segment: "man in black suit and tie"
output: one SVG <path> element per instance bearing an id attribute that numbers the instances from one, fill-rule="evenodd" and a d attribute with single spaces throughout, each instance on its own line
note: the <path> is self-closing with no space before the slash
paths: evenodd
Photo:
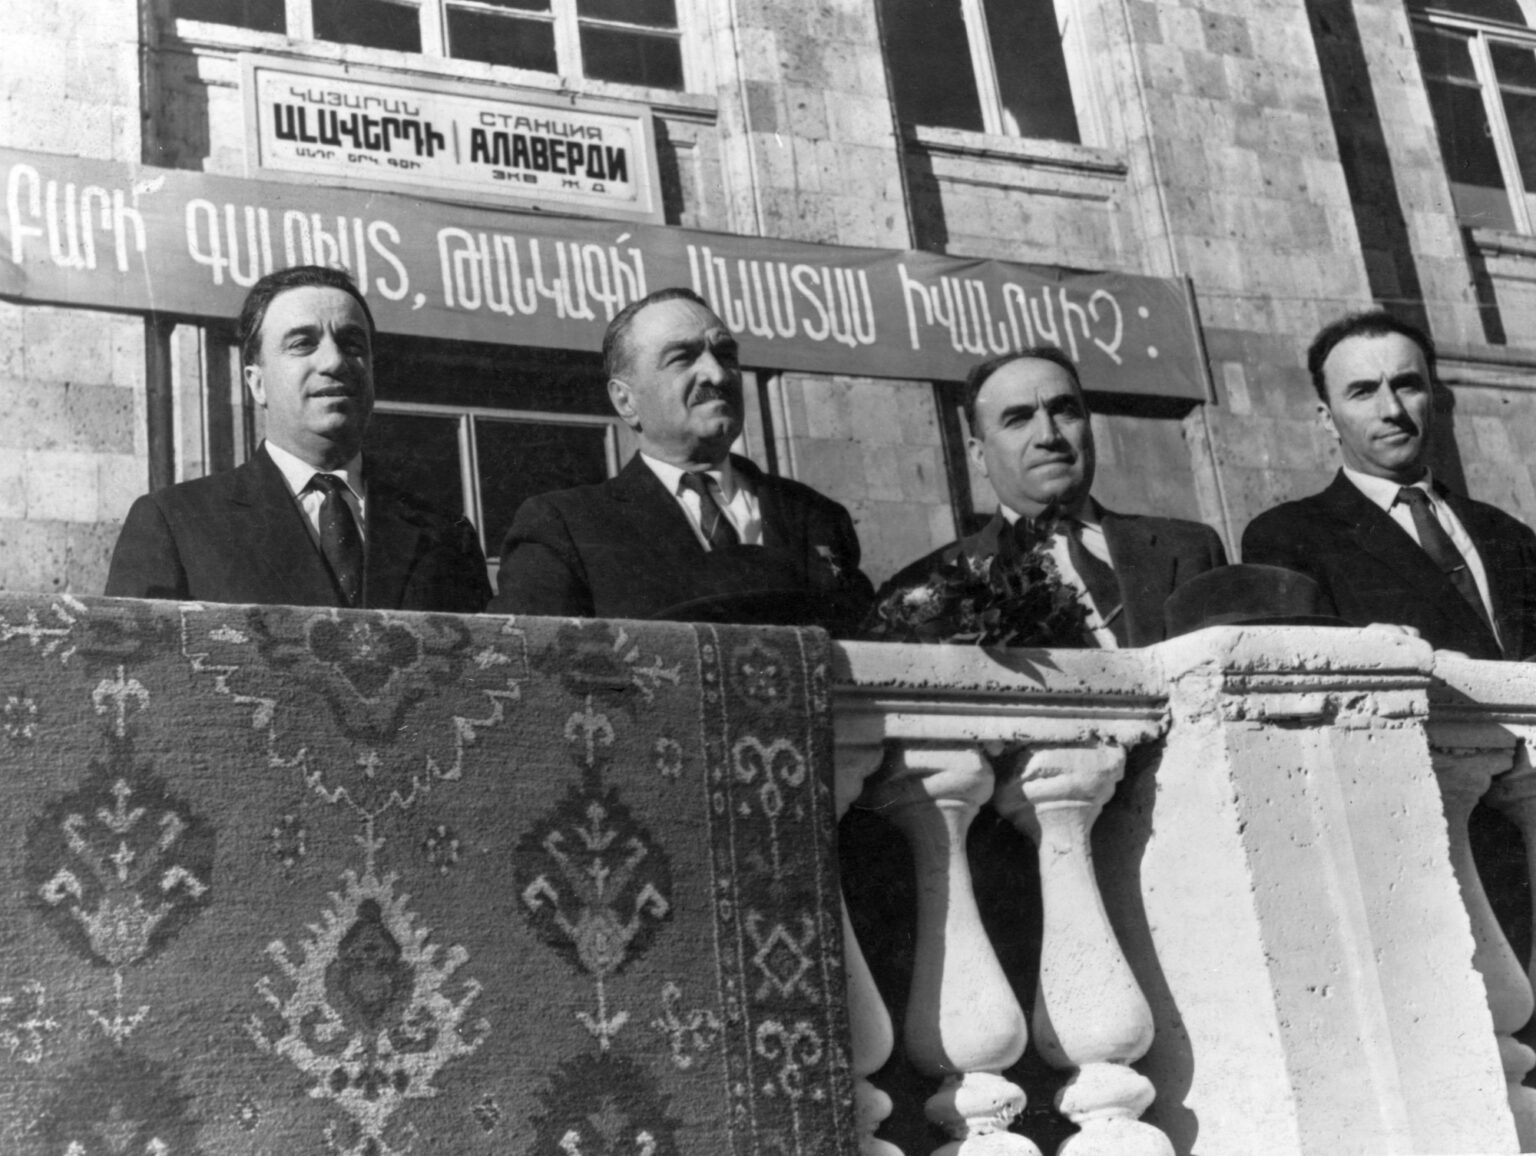
<path id="1" fill-rule="evenodd" d="M 686 288 L 662 289 L 626 307 L 610 322 L 603 346 L 610 402 L 639 439 L 639 452 L 612 480 L 533 497 L 518 510 L 505 540 L 494 612 L 560 616 L 819 624 L 840 632 L 857 623 L 867 605 L 871 586 L 859 568 L 860 548 L 846 509 L 799 482 L 767 474 L 729 449 L 743 427 L 743 391 L 735 338 L 699 296 Z"/>
<path id="2" fill-rule="evenodd" d="M 1139 647 L 1164 640 L 1163 602 L 1175 587 L 1195 575 L 1225 564 L 1224 548 L 1216 532 L 1203 524 L 1163 517 L 1121 514 L 1101 507 L 1089 496 L 1095 472 L 1095 452 L 1089 412 L 1075 364 L 1055 347 L 1038 347 L 998 357 L 978 365 L 967 378 L 964 406 L 971 432 L 967 445 L 972 460 L 993 485 L 1000 509 L 982 529 L 907 566 L 887 583 L 880 596 L 923 582 L 935 568 L 962 553 L 978 559 L 994 554 L 1006 559 L 1018 551 L 1017 534 L 1045 515 L 1056 525 L 1049 547 L 1062 578 L 1077 588 L 1089 615 L 1087 647 Z"/>
<path id="3" fill-rule="evenodd" d="M 1244 561 L 1282 566 L 1310 575 L 1320 584 L 1336 615 L 1353 624 L 1392 623 L 1409 626 L 1436 647 L 1487 659 L 1530 657 L 1536 650 L 1536 533 L 1496 508 L 1451 492 L 1435 482 L 1426 463 L 1434 423 L 1435 350 L 1426 333 L 1381 311 L 1348 316 L 1322 329 L 1309 349 L 1308 360 L 1322 421 L 1339 443 L 1344 465 L 1328 488 L 1310 497 L 1278 506 L 1256 517 L 1243 534 Z"/>
<path id="4" fill-rule="evenodd" d="M 128 514 L 114 552 L 106 588 L 107 595 L 219 602 L 406 609 L 472 613 L 481 611 L 491 594 L 476 531 L 464 518 L 436 510 L 365 468 L 360 446 L 373 408 L 372 350 L 376 330 L 370 310 L 347 273 L 317 266 L 299 266 L 268 274 L 251 287 L 239 323 L 244 376 L 253 397 L 266 413 L 266 441 L 248 462 L 229 472 L 178 484 L 138 498 Z"/>

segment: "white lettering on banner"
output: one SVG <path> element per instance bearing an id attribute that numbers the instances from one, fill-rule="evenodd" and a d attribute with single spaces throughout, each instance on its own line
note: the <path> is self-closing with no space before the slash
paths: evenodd
<path id="1" fill-rule="evenodd" d="M 802 333 L 813 341 L 833 340 L 853 348 L 874 343 L 877 333 L 867 271 L 837 266 L 815 266 L 776 260 L 736 258 L 733 271 L 729 259 L 714 256 L 710 247 L 688 244 L 687 248 L 693 289 L 703 295 L 731 331 L 751 334 L 766 340 L 791 339 Z M 796 318 L 797 294 L 815 315 Z"/>
<path id="2" fill-rule="evenodd" d="M 1124 363 L 1119 351 L 1124 338 L 1124 317 L 1119 302 L 1109 290 L 1097 288 L 1082 303 L 1081 294 L 1065 286 L 1046 284 L 1031 288 L 1009 281 L 1001 286 L 1002 308 L 995 320 L 989 284 L 982 279 L 940 274 L 932 283 L 911 277 L 904 262 L 897 263 L 912 350 L 922 350 L 923 328 L 936 327 L 946 333 L 954 352 L 975 356 L 998 355 L 1036 345 L 1052 345 L 1064 350 L 1076 362 L 1082 353 L 1080 339 L 1100 349 L 1116 366 Z"/>
<path id="3" fill-rule="evenodd" d="M 32 165 L 16 164 L 9 170 L 6 199 L 12 262 L 19 265 L 24 261 L 27 237 L 47 237 L 49 258 L 56 267 L 95 270 L 98 266 L 96 230 L 112 235 L 117 271 L 128 273 L 130 248 L 141 255 L 146 251 L 145 227 L 141 213 L 129 207 L 122 189 L 88 185 L 77 189 L 76 183 L 45 179 Z"/>
<path id="4" fill-rule="evenodd" d="M 389 246 L 399 244 L 401 234 L 387 221 L 338 216 L 332 228 L 321 214 L 289 209 L 282 214 L 283 265 L 276 265 L 272 213 L 267 207 L 226 203 L 221 207 L 199 197 L 187 201 L 185 212 L 187 255 L 195 262 L 209 268 L 214 285 L 223 285 L 225 278 L 246 289 L 274 269 L 308 263 L 347 268 L 364 295 L 375 289 L 390 301 L 404 298 L 410 286 L 406 267 Z M 388 264 L 397 280 L 394 284 L 382 277 L 370 280 L 369 265 L 370 252 Z"/>
<path id="5" fill-rule="evenodd" d="M 448 307 L 470 311 L 486 310 L 509 316 L 532 316 L 539 311 L 541 298 L 551 301 L 558 319 L 595 320 L 594 303 L 601 306 L 608 321 L 630 302 L 646 295 L 643 255 L 640 249 L 619 250 L 628 233 L 612 245 L 529 238 L 503 233 L 474 233 L 458 227 L 447 227 L 437 232 L 444 302 Z M 554 278 L 546 279 L 548 247 L 554 248 Z M 528 275 L 524 274 L 524 259 L 519 250 L 520 241 L 526 247 Z"/>

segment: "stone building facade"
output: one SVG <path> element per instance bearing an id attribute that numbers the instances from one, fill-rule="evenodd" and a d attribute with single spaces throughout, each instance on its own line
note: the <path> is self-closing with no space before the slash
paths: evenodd
<path id="1" fill-rule="evenodd" d="M 530 0 L 526 6 L 455 0 L 40 0 L 11 12 L 0 46 L 0 148 L 241 179 L 254 173 L 246 67 L 257 60 L 420 89 L 598 102 L 636 112 L 654 131 L 660 205 L 653 224 L 741 236 L 1135 275 L 1187 286 L 1202 343 L 1205 397 L 1094 389 L 1101 501 L 1116 508 L 1199 518 L 1220 529 L 1232 552 L 1247 520 L 1273 503 L 1320 489 L 1339 461 L 1316 419 L 1303 353 L 1311 333 L 1332 316 L 1379 302 L 1427 325 L 1442 348 L 1442 437 L 1435 469 L 1454 486 L 1536 522 L 1536 193 L 1536 115 L 1520 115 L 1536 97 L 1536 6 L 1529 0 L 1279 0 L 1262 6 L 1225 0 L 950 0 L 921 6 L 910 0 Z M 147 307 L 118 310 L 38 298 L 16 270 L 27 191 L 12 184 L 0 275 L 0 589 L 99 592 L 120 518 L 144 489 L 236 464 L 261 433 L 241 390 L 227 322 Z M 449 472 L 492 546 L 520 494 L 615 468 L 628 446 L 606 413 L 593 348 L 537 350 L 386 335 L 380 351 L 381 449 L 426 479 Z M 966 464 L 956 381 L 868 376 L 754 364 L 746 450 L 849 505 L 877 580 L 989 510 L 991 497 Z M 407 188 L 428 211 L 454 194 Z M 528 206 L 504 205 L 512 229 Z"/>

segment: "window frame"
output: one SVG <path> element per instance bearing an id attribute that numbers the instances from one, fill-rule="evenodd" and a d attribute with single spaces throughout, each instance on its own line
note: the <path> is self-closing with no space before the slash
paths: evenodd
<path id="1" fill-rule="evenodd" d="M 696 0 L 676 0 L 677 26 L 671 29 L 579 15 L 576 0 L 550 0 L 550 13 L 506 9 L 476 0 L 386 0 L 418 11 L 421 50 L 410 55 L 463 64 L 486 64 L 448 54 L 448 9 L 454 7 L 518 19 L 553 24 L 557 70 L 551 73 L 512 65 L 488 65 L 526 75 L 554 77 L 645 91 L 695 93 L 702 91 L 705 82 L 697 39 L 689 30 L 703 26 L 697 18 Z M 677 40 L 684 84 L 681 90 L 653 89 L 648 86 L 587 76 L 579 32 L 585 27 Z M 223 25 L 192 21 L 210 28 L 219 27 L 237 28 L 252 35 L 321 44 L 331 44 L 367 52 L 393 52 L 343 41 L 321 40 L 315 36 L 312 0 L 284 0 L 286 33 L 264 33 L 237 25 Z M 165 0 L 166 10 L 170 14 L 172 0 Z M 175 17 L 180 22 L 191 18 Z"/>
<path id="2" fill-rule="evenodd" d="M 1489 40 L 1515 44 L 1536 53 L 1536 29 L 1497 21 L 1481 19 L 1437 9 L 1427 9 L 1412 14 L 1414 23 L 1434 29 L 1447 29 L 1466 34 L 1469 51 L 1509 203 L 1515 230 L 1527 236 L 1535 232 L 1529 199 L 1536 196 L 1536 189 L 1528 189 L 1521 175 L 1519 161 L 1501 97 Z"/>
<path id="3" fill-rule="evenodd" d="M 1064 59 L 1067 83 L 1078 127 L 1079 140 L 1075 142 L 1028 136 L 1007 127 L 1009 118 L 1004 105 L 986 12 L 987 2 L 1004 3 L 1010 0 L 958 0 L 965 29 L 982 122 L 980 134 L 1012 141 L 1042 140 L 1073 149 L 1093 147 L 1103 136 L 1096 114 L 1080 20 L 1064 20 L 1056 7 L 1056 0 L 1051 1 Z M 933 129 L 974 135 L 973 130 L 957 129 L 915 121 L 904 121 L 911 128 L 925 130 Z M 888 49 L 882 44 L 888 71 L 893 65 Z"/>
<path id="4" fill-rule="evenodd" d="M 621 430 L 625 428 L 616 415 L 603 416 L 501 408 L 490 406 L 469 406 L 379 399 L 374 404 L 374 413 L 434 417 L 456 420 L 460 463 L 460 479 L 466 507 L 462 512 L 475 528 L 493 575 L 500 557 L 492 558 L 485 542 L 485 525 L 477 445 L 474 430 L 475 420 L 523 422 L 529 424 L 603 427 L 606 470 L 609 478 L 616 476 L 621 466 Z"/>

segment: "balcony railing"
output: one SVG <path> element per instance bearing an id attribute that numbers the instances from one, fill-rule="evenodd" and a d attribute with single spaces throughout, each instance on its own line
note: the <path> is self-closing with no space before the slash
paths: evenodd
<path id="1" fill-rule="evenodd" d="M 840 804 L 877 810 L 911 845 L 913 880 L 888 879 L 916 893 L 916 936 L 906 991 L 878 990 L 851 931 L 847 952 L 858 1110 L 865 1154 L 1038 1153 L 1019 1110 L 1043 1092 L 1013 1079 L 1028 1048 L 1064 1075 L 1054 1099 L 1068 1154 L 1265 1153 L 1476 1153 L 1536 1151 L 1536 1110 L 1521 1082 L 1536 1056 L 1513 1036 L 1532 1016 L 1532 986 L 1484 896 L 1467 838 L 1467 817 L 1480 798 L 1509 816 L 1529 840 L 1536 823 L 1536 778 L 1527 749 L 1536 725 L 1536 668 L 1463 660 L 1396 633 L 1348 629 L 1218 628 L 1138 652 L 984 652 L 971 649 L 855 644 L 841 646 L 834 699 Z M 1039 895 L 987 896 L 966 858 L 966 831 L 985 806 L 1025 832 L 1038 855 Z M 1016 902 L 1020 920 L 1039 919 L 1038 976 L 1032 1011 L 1023 1007 L 978 914 L 978 892 L 989 905 Z M 923 1112 L 936 1129 L 902 1127 L 880 1083 L 895 1052 L 929 1082 Z M 893 873 L 892 862 L 848 862 L 844 874 Z"/>

